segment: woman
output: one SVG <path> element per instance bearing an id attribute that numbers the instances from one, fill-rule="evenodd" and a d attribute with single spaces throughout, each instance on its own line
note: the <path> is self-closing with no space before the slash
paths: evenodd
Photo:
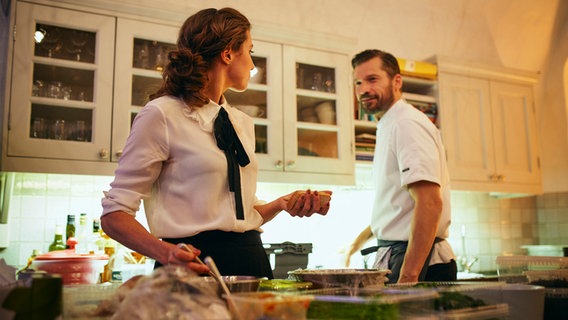
<path id="1" fill-rule="evenodd" d="M 102 227 L 108 235 L 127 247 L 156 260 L 157 265 L 172 264 L 183 265 L 199 273 L 209 272 L 207 267 L 195 262 L 196 256 L 212 256 L 221 273 L 227 275 L 249 275 L 272 278 L 272 271 L 260 238 L 261 226 L 272 219 L 283 209 L 293 216 L 310 216 L 315 213 L 326 215 L 329 209 L 329 203 L 321 204 L 317 191 L 309 191 L 288 209 L 289 194 L 268 203 L 258 200 L 255 195 L 258 166 L 254 151 L 255 147 L 254 125 L 252 119 L 238 110 L 229 106 L 223 95 L 227 89 L 246 90 L 253 65 L 251 54 L 253 46 L 250 34 L 251 26 L 247 18 L 233 8 L 205 9 L 189 17 L 181 28 L 177 42 L 177 49 L 168 54 L 169 62 L 164 71 L 162 85 L 136 117 L 109 191 L 103 197 Z M 143 199 L 150 232 L 134 219 Z M 181 243 L 188 244 L 190 251 L 184 249 Z"/>

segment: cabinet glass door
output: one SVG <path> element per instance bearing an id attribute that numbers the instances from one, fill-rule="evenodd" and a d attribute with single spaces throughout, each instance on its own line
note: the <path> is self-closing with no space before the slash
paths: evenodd
<path id="1" fill-rule="evenodd" d="M 282 111 L 282 80 L 281 45 L 258 41 L 253 41 L 254 48 L 253 61 L 256 69 L 251 72 L 251 77 L 247 90 L 240 92 L 229 90 L 225 93 L 225 97 L 231 106 L 238 108 L 252 117 L 255 125 L 256 148 L 255 152 L 259 163 L 259 169 L 266 171 L 282 171 L 283 156 Z"/>
<path id="2" fill-rule="evenodd" d="M 18 2 L 17 8 L 14 50 L 17 54 L 13 66 L 10 111 L 10 123 L 26 124 L 10 127 L 8 134 L 8 155 L 60 159 L 95 160 L 105 160 L 105 150 L 109 149 L 110 137 L 110 119 L 112 104 L 112 69 L 115 20 L 109 17 Z"/>
<path id="3" fill-rule="evenodd" d="M 167 53 L 176 48 L 175 44 L 177 39 L 178 27 L 154 24 L 119 18 L 117 24 L 117 50 L 115 80 L 115 93 L 112 138 L 112 161 L 118 161 L 127 138 L 133 121 L 137 113 L 149 100 L 149 95 L 155 92 L 160 86 L 162 82 L 162 71 L 167 62 Z"/>
<path id="4" fill-rule="evenodd" d="M 352 133 L 352 104 L 350 100 L 349 71 L 349 63 L 344 55 L 320 52 L 299 48 L 286 46 L 284 50 L 284 91 L 288 93 L 284 97 L 284 135 L 287 141 L 285 145 L 285 170 L 301 172 L 340 173 L 350 173 L 353 169 L 353 157 L 351 141 Z"/>

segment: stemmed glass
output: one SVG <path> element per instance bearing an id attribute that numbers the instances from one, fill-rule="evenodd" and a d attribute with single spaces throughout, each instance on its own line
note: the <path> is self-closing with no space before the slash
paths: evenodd
<path id="1" fill-rule="evenodd" d="M 155 48 L 155 69 L 158 71 L 163 71 L 164 68 L 167 63 L 167 61 L 166 54 L 164 49 L 161 45 L 157 45 Z"/>
<path id="2" fill-rule="evenodd" d="M 49 29 L 48 27 L 46 34 L 44 38 L 40 43 L 43 48 L 47 50 L 48 50 L 48 58 L 52 58 L 53 54 L 61 49 L 62 44 L 60 40 L 61 38 L 61 31 L 59 28 L 55 27 L 50 27 Z"/>
<path id="3" fill-rule="evenodd" d="M 77 30 L 73 30 L 72 29 L 70 38 L 73 48 L 68 51 L 72 53 L 76 54 L 76 59 L 77 61 L 81 61 L 81 57 L 82 49 L 87 43 L 89 39 L 89 34 L 86 32 Z"/>

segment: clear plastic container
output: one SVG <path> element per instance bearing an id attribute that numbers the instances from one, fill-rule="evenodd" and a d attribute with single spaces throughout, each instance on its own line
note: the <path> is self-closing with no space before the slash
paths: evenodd
<path id="1" fill-rule="evenodd" d="M 340 288 L 335 289 L 329 288 L 310 291 L 314 296 L 314 301 L 312 301 L 308 309 L 308 319 L 314 319 L 433 319 L 437 319 L 435 309 L 435 299 L 439 296 L 436 291 L 429 289 L 420 289 L 412 290 L 406 289 L 386 288 L 360 288 L 356 289 Z"/>
<path id="2" fill-rule="evenodd" d="M 105 283 L 107 284 L 89 285 L 71 285 L 63 287 L 63 315 L 64 319 L 105 319 L 110 318 L 110 314 L 105 315 L 97 310 L 105 300 L 110 300 L 114 295 L 120 284 L 118 283 Z"/>
<path id="3" fill-rule="evenodd" d="M 525 271 L 524 273 L 528 280 L 530 284 L 543 286 L 549 288 L 568 288 L 568 269 L 558 269 L 556 270 L 539 270 L 537 271 L 533 270 L 529 271 Z"/>
<path id="4" fill-rule="evenodd" d="M 252 293 L 242 293 L 230 294 L 236 305 L 238 312 L 247 319 L 299 319 L 297 320 L 307 319 L 307 310 L 314 297 L 310 295 L 288 295 L 280 293 L 262 292 L 256 292 Z"/>
<path id="5" fill-rule="evenodd" d="M 509 319 L 509 309 L 507 304 L 495 304 L 497 305 L 492 305 L 480 307 L 454 310 L 442 312 L 439 316 L 439 320 L 492 320 Z"/>
<path id="6" fill-rule="evenodd" d="M 435 291 L 425 289 L 415 290 L 381 289 L 358 289 L 356 296 L 352 290 L 345 288 L 326 288 L 306 291 L 280 293 L 272 292 L 240 293 L 232 295 L 240 314 L 245 315 L 246 319 L 375 319 L 437 319 L 434 309 L 434 300 L 438 295 Z"/>
<path id="7" fill-rule="evenodd" d="M 312 282 L 303 282 L 291 280 L 281 279 L 272 279 L 270 280 L 262 280 L 259 287 L 259 291 L 273 291 L 280 292 L 301 291 L 308 290 L 312 288 Z"/>
<path id="8" fill-rule="evenodd" d="M 503 281 L 507 283 L 529 283 L 525 273 L 527 271 L 549 270 L 568 269 L 568 258 L 564 257 L 548 256 L 526 256 L 519 255 L 515 256 L 497 256 L 496 261 L 498 268 L 498 273 L 499 281 Z"/>
<path id="9" fill-rule="evenodd" d="M 437 316 L 441 319 L 506 319 L 509 314 L 509 308 L 507 303 L 503 303 L 502 287 L 506 284 L 503 282 L 489 282 L 474 281 L 470 282 L 424 282 L 387 285 L 387 288 L 394 288 L 415 290 L 419 288 L 434 290 L 440 295 L 435 301 L 434 309 Z"/>
<path id="10" fill-rule="evenodd" d="M 307 269 L 303 270 L 294 270 L 289 272 L 289 278 L 297 281 L 310 282 L 313 284 L 313 288 L 316 289 L 337 287 L 360 288 L 372 286 L 376 286 L 383 287 L 388 280 L 387 275 L 392 272 L 389 270 L 365 269 Z"/>

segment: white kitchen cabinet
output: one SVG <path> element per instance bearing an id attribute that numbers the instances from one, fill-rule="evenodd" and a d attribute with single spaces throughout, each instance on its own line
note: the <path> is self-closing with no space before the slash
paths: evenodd
<path id="1" fill-rule="evenodd" d="M 132 122 L 137 113 L 146 103 L 150 94 L 154 92 L 160 87 L 162 80 L 161 72 L 167 61 L 167 52 L 175 48 L 179 28 L 172 26 L 121 18 L 117 18 L 117 30 L 114 96 L 113 104 L 114 108 L 112 127 L 112 149 L 111 160 L 117 162 L 120 156 L 124 145 L 129 134 Z"/>
<path id="2" fill-rule="evenodd" d="M 113 175 L 134 117 L 161 83 L 161 73 L 168 51 L 175 46 L 179 28 L 175 23 L 166 23 L 100 8 L 88 13 L 76 5 L 48 6 L 49 2 L 33 3 L 16 1 L 14 40 L 8 62 L 13 68 L 9 75 L 5 113 L 1 170 L 8 171 Z M 289 44 L 254 39 L 254 60 L 261 73 L 253 79 L 245 92 L 227 92 L 228 103 L 244 110 L 256 109 L 253 114 L 257 138 L 257 152 L 260 169 L 259 181 L 319 184 L 354 184 L 354 172 L 348 54 L 299 47 Z M 38 30 L 46 34 L 43 42 L 34 42 L 34 35 Z M 54 129 L 64 122 L 64 129 L 56 135 Z M 305 117 L 304 109 L 311 109 L 314 117 Z"/>
<path id="3" fill-rule="evenodd" d="M 24 3 L 17 2 L 12 59 L 10 102 L 5 113 L 7 117 L 6 144 L 3 150 L 2 171 L 34 171 L 34 166 L 42 167 L 36 159 L 87 161 L 109 161 L 105 156 L 110 146 L 112 106 L 115 19 L 111 17 Z M 34 40 L 34 35 L 43 35 L 43 41 Z"/>
<path id="4" fill-rule="evenodd" d="M 464 73 L 456 73 L 449 66 L 447 72 L 441 63 L 441 70 L 439 77 L 440 113 L 444 140 L 453 189 L 516 194 L 537 193 L 541 192 L 541 178 L 538 154 L 534 99 L 532 83 L 519 76 L 487 72 L 487 70 L 471 69 Z"/>
<path id="5" fill-rule="evenodd" d="M 260 181 L 348 184 L 354 184 L 354 165 L 352 149 L 352 124 L 350 116 L 351 106 L 348 63 L 347 55 L 327 52 L 262 41 L 254 41 L 254 60 L 261 73 L 253 78 L 247 90 L 243 92 L 228 92 L 226 96 L 230 104 L 254 116 L 257 144 L 256 151 L 260 169 L 259 176 Z"/>
<path id="6" fill-rule="evenodd" d="M 3 151 L 2 171 L 17 171 L 112 175 L 136 114 L 145 103 L 148 95 L 158 87 L 161 81 L 161 70 L 165 62 L 167 51 L 175 46 L 178 28 L 171 26 L 97 14 L 21 2 L 16 2 L 15 37 L 12 57 L 11 90 L 8 110 L 7 143 Z M 34 40 L 34 35 L 38 32 L 44 33 L 44 39 L 40 42 Z"/>

